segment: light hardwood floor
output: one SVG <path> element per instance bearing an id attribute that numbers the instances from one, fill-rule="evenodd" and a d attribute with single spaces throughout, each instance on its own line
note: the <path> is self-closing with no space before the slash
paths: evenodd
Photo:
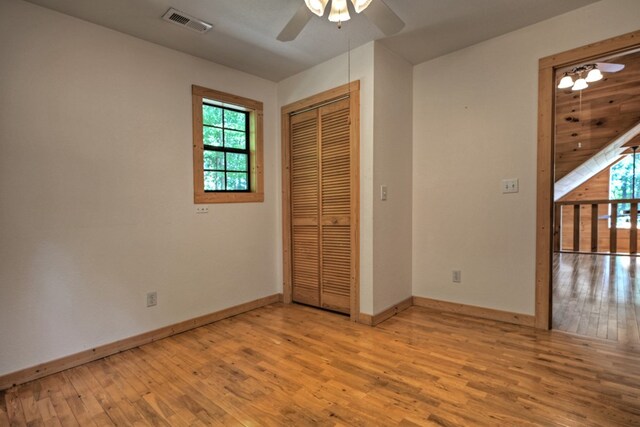
<path id="1" fill-rule="evenodd" d="M 0 424 L 33 425 L 298 425 L 387 425 L 464 425 L 468 426 L 499 425 L 627 426 L 640 425 L 640 347 L 546 331 L 413 307 L 373 328 L 350 322 L 346 317 L 302 306 L 275 304 L 81 366 L 8 390 L 0 400 Z"/>
<path id="2" fill-rule="evenodd" d="M 636 269 L 640 261 L 638 257 L 556 253 L 554 257 L 553 316 L 553 329 L 625 343 L 640 344 L 639 326 L 640 316 L 640 280 L 636 276 Z"/>

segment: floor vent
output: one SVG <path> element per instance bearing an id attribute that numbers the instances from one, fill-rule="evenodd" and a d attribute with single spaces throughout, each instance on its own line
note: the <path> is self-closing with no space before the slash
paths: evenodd
<path id="1" fill-rule="evenodd" d="M 212 27 L 212 25 L 201 20 L 184 13 L 173 8 L 171 8 L 163 15 L 163 19 L 167 21 L 175 24 L 184 27 L 201 34 L 208 32 Z"/>

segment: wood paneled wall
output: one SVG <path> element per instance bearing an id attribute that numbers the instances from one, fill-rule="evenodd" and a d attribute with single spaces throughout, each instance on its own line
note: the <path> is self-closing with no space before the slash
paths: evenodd
<path id="1" fill-rule="evenodd" d="M 609 167 L 584 183 L 562 198 L 561 201 L 598 200 L 609 199 L 610 166 Z M 573 251 L 573 235 L 574 217 L 573 206 L 562 206 L 562 213 L 561 244 L 561 249 L 565 251 Z M 591 252 L 591 205 L 582 205 L 580 209 L 580 252 Z M 598 219 L 598 252 L 609 252 L 609 223 L 608 218 Z M 618 229 L 617 236 L 617 252 L 624 253 L 629 251 L 629 229 Z M 598 217 L 604 217 L 609 215 L 609 207 L 601 204 L 598 208 Z"/>

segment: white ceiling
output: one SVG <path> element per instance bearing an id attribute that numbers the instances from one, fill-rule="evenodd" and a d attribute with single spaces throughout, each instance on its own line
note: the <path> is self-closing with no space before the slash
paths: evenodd
<path id="1" fill-rule="evenodd" d="M 373 40 L 377 40 L 412 63 L 416 64 L 592 3 L 598 0 L 384 0 L 407 25 L 398 35 L 387 38 L 362 15 L 355 16 L 339 30 L 325 18 L 314 17 L 293 42 L 279 42 L 276 37 L 304 0 L 26 0 L 34 3 L 152 42 L 206 59 L 274 81 L 279 81 L 342 53 Z M 164 21 L 161 17 L 170 6 L 215 25 L 211 32 L 201 35 Z"/>

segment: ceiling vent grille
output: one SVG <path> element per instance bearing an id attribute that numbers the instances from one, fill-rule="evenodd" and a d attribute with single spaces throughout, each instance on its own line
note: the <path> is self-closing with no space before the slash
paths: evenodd
<path id="1" fill-rule="evenodd" d="M 167 21 L 175 24 L 184 27 L 201 34 L 205 33 L 211 29 L 212 25 L 194 17 L 177 10 L 173 8 L 171 8 L 163 15 L 163 19 Z"/>

